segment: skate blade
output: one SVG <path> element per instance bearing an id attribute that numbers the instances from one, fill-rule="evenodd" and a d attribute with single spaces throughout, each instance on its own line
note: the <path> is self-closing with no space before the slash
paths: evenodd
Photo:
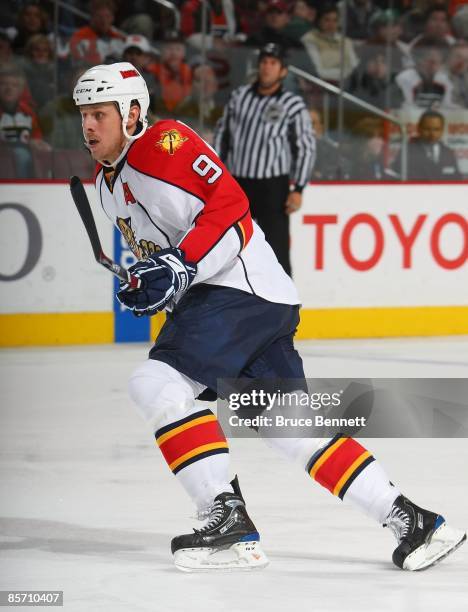
<path id="1" fill-rule="evenodd" d="M 201 572 L 214 571 L 218 572 L 259 570 L 267 566 L 269 562 L 258 541 L 249 541 L 247 542 L 238 542 L 225 549 L 209 548 L 194 548 L 180 549 L 174 553 L 174 562 L 177 569 L 186 572 Z"/>
<path id="2" fill-rule="evenodd" d="M 426 569 L 438 563 L 462 545 L 465 541 L 467 536 L 465 532 L 450 527 L 444 522 L 439 528 L 435 530 L 429 542 L 414 551 L 406 558 L 403 564 L 403 569 L 413 571 L 418 571 Z"/>

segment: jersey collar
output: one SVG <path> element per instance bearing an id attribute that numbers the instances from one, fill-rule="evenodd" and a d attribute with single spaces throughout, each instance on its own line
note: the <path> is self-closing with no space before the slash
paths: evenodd
<path id="1" fill-rule="evenodd" d="M 137 140 L 128 140 L 121 153 L 115 161 L 111 164 L 103 164 L 104 174 L 105 179 L 108 186 L 112 193 L 115 183 L 126 161 L 127 156 L 130 149 Z M 140 124 L 139 124 L 135 133 L 138 133 L 142 128 Z"/>
<path id="2" fill-rule="evenodd" d="M 259 93 L 258 88 L 259 83 L 257 79 L 252 85 L 252 89 L 255 94 L 260 97 L 280 97 L 283 92 L 284 91 L 282 82 L 278 90 L 272 94 L 268 96 Z"/>

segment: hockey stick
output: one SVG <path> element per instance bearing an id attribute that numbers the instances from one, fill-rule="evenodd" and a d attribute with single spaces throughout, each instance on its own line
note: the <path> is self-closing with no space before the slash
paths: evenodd
<path id="1" fill-rule="evenodd" d="M 79 177 L 73 176 L 70 180 L 70 189 L 73 200 L 79 213 L 91 243 L 91 244 L 96 261 L 110 271 L 121 280 L 129 284 L 131 289 L 137 289 L 140 285 L 140 279 L 132 275 L 123 267 L 116 263 L 104 254 L 101 245 L 100 240 L 87 196 L 82 183 Z"/>

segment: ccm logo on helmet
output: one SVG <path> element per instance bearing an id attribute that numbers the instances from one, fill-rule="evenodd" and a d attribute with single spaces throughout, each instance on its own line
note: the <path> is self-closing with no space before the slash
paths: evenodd
<path id="1" fill-rule="evenodd" d="M 138 77 L 139 75 L 139 73 L 135 70 L 126 70 L 124 71 L 120 71 L 120 73 L 124 79 L 131 77 Z"/>
<path id="2" fill-rule="evenodd" d="M 92 91 L 92 89 L 88 88 L 84 88 L 82 89 L 76 90 L 76 94 L 88 93 Z"/>

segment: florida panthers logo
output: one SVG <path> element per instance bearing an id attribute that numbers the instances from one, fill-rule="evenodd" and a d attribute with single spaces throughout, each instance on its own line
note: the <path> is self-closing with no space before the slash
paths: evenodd
<path id="1" fill-rule="evenodd" d="M 144 259 L 158 251 L 161 250 L 161 246 L 157 245 L 152 241 L 144 239 L 137 241 L 134 231 L 131 226 L 131 218 L 123 218 L 117 217 L 117 225 L 121 233 L 124 237 L 130 249 L 138 260 Z"/>
<path id="2" fill-rule="evenodd" d="M 183 136 L 179 131 L 175 129 L 170 129 L 172 130 L 162 131 L 160 140 L 156 144 L 165 152 L 172 156 L 177 150 L 181 148 L 184 143 L 188 138 Z"/>

